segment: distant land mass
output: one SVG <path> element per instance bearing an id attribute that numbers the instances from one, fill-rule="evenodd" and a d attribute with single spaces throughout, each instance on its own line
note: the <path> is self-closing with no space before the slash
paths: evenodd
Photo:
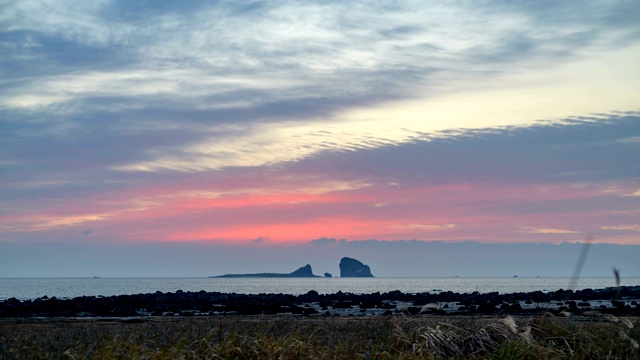
<path id="1" fill-rule="evenodd" d="M 244 274 L 227 274 L 219 276 L 213 276 L 209 278 L 241 278 L 250 277 L 273 278 L 287 278 L 294 277 L 298 278 L 311 277 L 320 277 L 313 274 L 311 266 L 308 264 L 290 273 L 266 273 Z"/>

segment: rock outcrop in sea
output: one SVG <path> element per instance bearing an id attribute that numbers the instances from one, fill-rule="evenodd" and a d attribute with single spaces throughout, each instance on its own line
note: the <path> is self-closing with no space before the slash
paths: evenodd
<path id="1" fill-rule="evenodd" d="M 347 257 L 343 257 L 340 262 L 339 266 L 340 270 L 340 277 L 374 277 L 371 272 L 370 267 L 355 259 Z"/>
<path id="2" fill-rule="evenodd" d="M 244 274 L 227 274 L 219 276 L 214 276 L 214 278 L 244 277 L 252 277 L 275 278 L 300 277 L 320 277 L 313 274 L 311 266 L 308 264 L 290 273 L 266 273 Z"/>

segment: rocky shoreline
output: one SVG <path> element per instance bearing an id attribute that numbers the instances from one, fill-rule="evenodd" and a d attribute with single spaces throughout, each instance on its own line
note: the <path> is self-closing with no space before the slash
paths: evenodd
<path id="1" fill-rule="evenodd" d="M 552 292 L 536 292 L 500 294 L 496 292 L 482 293 L 429 292 L 412 294 L 393 291 L 385 293 L 357 294 L 339 292 L 332 294 L 319 294 L 314 290 L 302 295 L 278 294 L 243 294 L 200 291 L 196 292 L 186 292 L 179 290 L 174 293 L 155 293 L 101 297 L 87 296 L 65 299 L 43 297 L 31 300 L 8 299 L 0 302 L 0 318 L 65 317 L 122 317 L 177 316 L 242 315 L 268 315 L 283 314 L 309 316 L 400 315 L 432 314 L 437 315 L 530 315 L 546 312 L 561 316 L 587 314 L 594 312 L 619 316 L 640 316 L 640 286 L 628 286 L 616 288 L 572 290 L 560 290 Z"/>

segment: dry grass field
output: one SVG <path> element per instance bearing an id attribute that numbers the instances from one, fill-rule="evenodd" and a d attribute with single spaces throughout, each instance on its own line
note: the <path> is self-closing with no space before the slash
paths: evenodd
<path id="1" fill-rule="evenodd" d="M 359 317 L 245 316 L 171 317 L 155 317 L 120 319 L 99 318 L 87 319 L 0 319 L 0 359 L 425 359 L 446 359 L 453 358 L 478 359 L 640 359 L 640 318 L 593 314 L 588 316 L 563 318 L 546 314 L 530 317 L 379 316 Z"/>

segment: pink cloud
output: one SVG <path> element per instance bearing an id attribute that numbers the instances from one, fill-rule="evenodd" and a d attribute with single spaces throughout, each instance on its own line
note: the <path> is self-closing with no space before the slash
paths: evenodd
<path id="1" fill-rule="evenodd" d="M 16 205 L 34 210 L 7 214 L 0 216 L 0 227 L 10 233 L 44 233 L 58 229 L 76 229 L 78 234 L 90 227 L 94 237 L 104 236 L 115 241 L 195 241 L 244 242 L 261 237 L 270 237 L 270 243 L 285 242 L 302 242 L 321 237 L 360 239 L 478 240 L 492 242 L 545 242 L 580 241 L 586 232 L 602 232 L 600 240 L 606 242 L 634 243 L 628 230 L 614 227 L 622 223 L 635 223 L 631 219 L 638 214 L 633 197 L 623 196 L 637 190 L 636 184 L 614 183 L 536 184 L 523 183 L 467 182 L 423 185 L 393 181 L 386 179 L 344 179 L 329 175 L 290 175 L 286 168 L 278 170 L 247 170 L 230 174 L 223 173 L 214 180 L 187 178 L 149 185 L 143 184 L 81 199 L 70 196 L 53 201 L 39 200 L 26 200 Z M 582 206 L 594 203 L 595 207 Z"/>

